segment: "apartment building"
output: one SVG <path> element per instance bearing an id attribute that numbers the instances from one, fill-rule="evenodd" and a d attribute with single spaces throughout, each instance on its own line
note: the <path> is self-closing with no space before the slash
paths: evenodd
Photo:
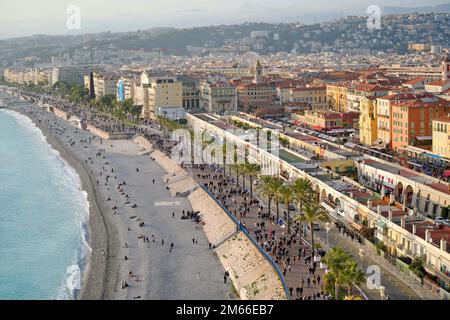
<path id="1" fill-rule="evenodd" d="M 366 146 L 372 146 L 377 139 L 378 135 L 377 124 L 376 101 L 376 97 L 363 97 L 360 101 L 360 112 L 359 129 L 360 143 Z"/>
<path id="2" fill-rule="evenodd" d="M 178 80 L 182 82 L 182 105 L 185 110 L 196 110 L 200 109 L 200 87 L 197 79 L 185 75 L 181 75 L 183 76 L 178 76 Z"/>
<path id="3" fill-rule="evenodd" d="M 208 81 L 203 81 L 200 85 L 201 103 L 201 108 L 206 111 L 214 113 L 237 112 L 237 95 L 236 88 L 224 81 L 218 81 L 214 82 Z"/>
<path id="4" fill-rule="evenodd" d="M 326 98 L 327 100 L 330 104 L 334 111 L 341 112 L 345 112 L 347 109 L 347 96 L 349 89 L 349 85 L 337 84 L 327 84 L 326 87 Z"/>
<path id="5" fill-rule="evenodd" d="M 65 66 L 63 67 L 54 67 L 51 71 L 51 79 L 50 83 L 53 85 L 58 82 L 65 82 L 69 84 L 73 84 L 82 85 L 84 84 L 84 76 L 89 74 L 94 71 L 94 68 L 90 66 Z"/>
<path id="6" fill-rule="evenodd" d="M 89 89 L 93 88 L 94 92 L 90 94 L 95 98 L 99 98 L 108 95 L 112 95 L 117 96 L 118 93 L 117 86 L 118 77 L 113 74 L 100 73 L 94 72 L 93 74 L 85 75 L 84 78 L 84 82 L 85 88 Z M 91 81 L 93 82 L 91 85 Z"/>
<path id="7" fill-rule="evenodd" d="M 143 104 L 142 117 L 145 119 L 155 119 L 159 116 L 166 117 L 172 119 L 179 119 L 184 117 L 184 110 L 182 106 L 182 82 L 177 80 L 175 75 L 165 72 L 144 71 L 141 75 L 141 79 L 140 82 L 143 89 Z"/>
<path id="8" fill-rule="evenodd" d="M 396 151 L 398 151 L 409 145 L 415 146 L 424 144 L 426 140 L 432 140 L 432 120 L 445 116 L 447 110 L 448 102 L 438 97 L 434 97 L 432 98 L 419 98 L 406 101 L 395 102 L 391 106 L 391 113 L 392 135 L 391 148 Z"/>
<path id="9" fill-rule="evenodd" d="M 441 67 L 437 66 L 402 66 L 398 64 L 395 64 L 387 66 L 381 66 L 380 69 L 384 70 L 387 75 L 403 76 L 412 78 L 416 78 L 418 77 L 437 80 L 441 78 L 442 71 Z"/>
<path id="10" fill-rule="evenodd" d="M 438 93 L 442 93 L 447 90 L 450 89 L 450 80 L 445 80 L 441 79 L 436 81 L 430 82 L 425 85 L 425 91 L 428 92 L 437 94 Z"/>
<path id="11" fill-rule="evenodd" d="M 340 129 L 343 127 L 341 114 L 337 112 L 326 112 L 304 111 L 304 115 L 296 117 L 302 123 L 316 130 L 321 130 L 328 131 L 334 129 Z"/>
<path id="12" fill-rule="evenodd" d="M 289 89 L 290 103 L 308 103 L 313 110 L 324 111 L 328 111 L 327 95 L 325 86 L 310 86 L 312 87 L 293 88 Z"/>
<path id="13" fill-rule="evenodd" d="M 36 68 L 26 69 L 19 70 L 5 69 L 3 73 L 6 82 L 25 84 L 31 83 L 36 85 L 41 84 L 48 84 L 49 80 L 49 74 L 43 70 Z"/>
<path id="14" fill-rule="evenodd" d="M 290 90 L 294 88 L 306 87 L 305 86 L 305 82 L 300 80 L 284 80 L 286 81 L 279 82 L 276 86 L 275 91 L 276 89 L 276 101 L 281 104 L 283 105 L 291 103 L 290 102 Z"/>
<path id="15" fill-rule="evenodd" d="M 433 120 L 432 129 L 432 150 L 434 154 L 450 159 L 450 116 L 446 116 Z"/>
<path id="16" fill-rule="evenodd" d="M 436 118 L 444 116 L 448 111 L 448 101 L 438 97 L 430 93 L 399 93 L 377 98 L 376 109 L 377 107 L 377 140 L 375 145 L 384 148 L 403 148 L 409 144 L 413 145 L 414 142 L 427 137 L 431 140 L 431 121 Z"/>
<path id="17" fill-rule="evenodd" d="M 355 111 L 359 112 L 360 110 L 361 100 L 365 97 L 379 97 L 384 96 L 389 94 L 392 89 L 387 87 L 383 87 L 377 84 L 371 84 L 366 82 L 361 84 L 354 87 L 348 87 L 347 97 L 347 102 L 346 111 Z"/>

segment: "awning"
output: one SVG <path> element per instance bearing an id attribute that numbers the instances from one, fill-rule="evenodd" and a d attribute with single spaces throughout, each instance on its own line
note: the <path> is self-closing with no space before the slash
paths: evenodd
<path id="1" fill-rule="evenodd" d="M 376 139 L 372 147 L 375 148 L 384 148 L 382 149 L 386 148 L 386 146 L 390 143 L 383 141 L 385 140 L 380 139 Z"/>
<path id="2" fill-rule="evenodd" d="M 352 149 L 354 149 L 357 145 L 353 143 L 349 142 L 348 142 L 343 145 Z"/>
<path id="3" fill-rule="evenodd" d="M 378 222 L 378 226 L 379 226 L 384 229 L 385 228 L 387 228 L 387 224 L 383 221 L 381 220 L 379 221 Z"/>
<path id="4" fill-rule="evenodd" d="M 425 153 L 425 157 L 426 156 L 433 158 L 438 159 L 444 158 L 443 157 L 433 154 L 429 153 Z"/>
<path id="5" fill-rule="evenodd" d="M 319 126 L 313 126 L 312 129 L 321 131 L 321 130 L 325 129 L 323 127 Z"/>
<path id="6" fill-rule="evenodd" d="M 432 140 L 434 138 L 431 136 L 416 136 L 415 138 L 420 141 Z"/>
<path id="7" fill-rule="evenodd" d="M 419 155 L 425 153 L 426 151 L 426 150 L 412 146 L 409 146 L 402 148 L 402 150 L 414 153 L 419 154 Z"/>
<path id="8" fill-rule="evenodd" d="M 344 129 L 332 129 L 327 132 L 329 133 L 344 133 L 347 131 Z"/>
<path id="9" fill-rule="evenodd" d="M 336 142 L 338 139 L 334 137 L 328 137 L 327 139 L 333 142 Z"/>
<path id="10" fill-rule="evenodd" d="M 363 227 L 354 222 L 351 222 L 351 226 L 353 227 L 358 231 Z"/>

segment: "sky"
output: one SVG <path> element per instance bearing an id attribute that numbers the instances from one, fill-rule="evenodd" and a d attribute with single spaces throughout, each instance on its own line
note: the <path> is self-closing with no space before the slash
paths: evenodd
<path id="1" fill-rule="evenodd" d="M 154 27 L 187 27 L 211 25 L 241 23 L 245 21 L 258 22 L 291 22 L 298 21 L 310 24 L 316 18 L 320 20 L 337 17 L 341 15 L 354 14 L 364 15 L 367 7 L 371 5 L 378 5 L 381 9 L 385 6 L 400 6 L 404 7 L 427 6 L 450 2 L 441 0 L 124 0 L 123 0 L 0 0 L 0 39 L 38 34 L 75 34 L 108 31 L 134 31 L 138 29 L 146 29 Z M 67 22 L 69 15 L 66 9 L 72 5 L 80 7 L 80 29 L 68 29 Z"/>

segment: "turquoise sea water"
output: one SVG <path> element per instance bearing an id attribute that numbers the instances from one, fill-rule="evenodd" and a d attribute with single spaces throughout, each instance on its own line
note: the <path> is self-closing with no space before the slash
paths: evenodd
<path id="1" fill-rule="evenodd" d="M 0 299 L 73 299 L 79 285 L 86 254 L 90 250 L 85 239 L 85 227 L 88 220 L 89 210 L 87 195 L 81 188 L 80 180 L 74 169 L 70 167 L 46 141 L 41 131 L 26 117 L 10 110 L 0 110 Z"/>

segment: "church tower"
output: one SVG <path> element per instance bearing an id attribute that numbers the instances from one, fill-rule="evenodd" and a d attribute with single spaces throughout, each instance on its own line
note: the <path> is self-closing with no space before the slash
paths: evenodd
<path id="1" fill-rule="evenodd" d="M 445 53 L 444 58 L 442 62 L 442 80 L 446 81 L 449 80 L 450 80 L 450 59 L 448 50 L 445 50 Z"/>
<path id="2" fill-rule="evenodd" d="M 258 60 L 255 67 L 254 82 L 254 83 L 259 84 L 263 82 L 262 70 L 263 72 L 262 66 L 259 60 L 258 58 Z"/>

